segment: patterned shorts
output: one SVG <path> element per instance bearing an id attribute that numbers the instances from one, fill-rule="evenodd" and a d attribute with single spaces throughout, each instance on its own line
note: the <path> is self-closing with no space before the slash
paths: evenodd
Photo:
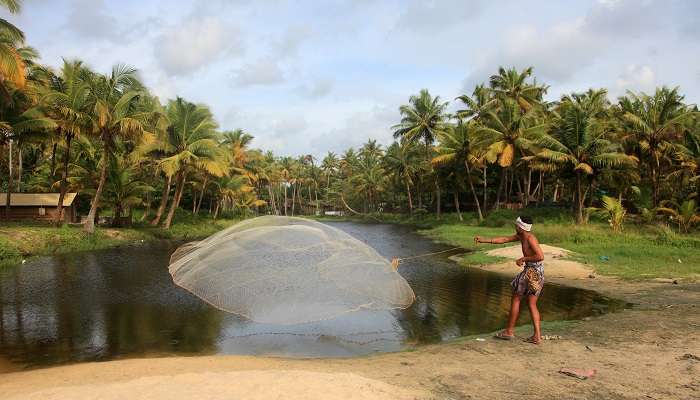
<path id="1" fill-rule="evenodd" d="M 527 262 L 521 272 L 515 277 L 511 283 L 514 293 L 519 296 L 532 295 L 539 296 L 542 290 L 544 283 L 544 276 L 543 263 L 541 262 Z"/>

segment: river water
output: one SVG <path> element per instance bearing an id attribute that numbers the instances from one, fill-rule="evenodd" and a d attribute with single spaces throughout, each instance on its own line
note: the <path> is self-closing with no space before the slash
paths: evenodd
<path id="1" fill-rule="evenodd" d="M 173 283 L 167 269 L 168 259 L 177 244 L 162 243 L 35 259 L 27 264 L 0 270 L 0 357 L 19 367 L 34 367 L 88 361 L 148 356 L 220 354 L 242 354 L 305 357 L 341 357 L 395 351 L 428 343 L 435 343 L 457 337 L 493 331 L 503 326 L 510 301 L 509 279 L 492 273 L 459 267 L 441 254 L 402 262 L 399 272 L 409 281 L 418 298 L 409 309 L 394 311 L 360 311 L 327 321 L 291 326 L 279 326 L 256 323 L 215 309 Z M 394 256 L 404 257 L 438 251 L 447 248 L 419 236 L 406 226 L 337 222 L 332 225 L 367 243 L 388 259 Z M 546 283 L 539 305 L 544 320 L 577 319 L 596 314 L 623 309 L 625 303 L 604 297 L 595 292 Z M 524 309 L 519 323 L 529 323 Z"/>

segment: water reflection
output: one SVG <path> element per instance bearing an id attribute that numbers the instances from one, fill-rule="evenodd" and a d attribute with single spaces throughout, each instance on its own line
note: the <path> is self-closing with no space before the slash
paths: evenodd
<path id="1" fill-rule="evenodd" d="M 0 355 L 17 363 L 33 366 L 146 355 L 179 354 L 266 354 L 292 356 L 349 356 L 397 350 L 408 345 L 436 342 L 454 337 L 496 330 L 504 324 L 510 300 L 509 279 L 482 271 L 463 269 L 440 257 L 417 259 L 402 264 L 400 272 L 409 281 L 417 296 L 417 302 L 407 310 L 391 312 L 363 311 L 326 321 L 292 326 L 278 326 L 254 323 L 216 310 L 173 284 L 167 270 L 167 262 L 174 245 L 162 244 L 40 259 L 24 265 L 0 271 Z M 396 226 L 337 223 L 338 227 L 368 243 L 384 256 L 406 256 L 439 250 L 440 246 L 419 237 L 406 228 Z M 622 307 L 622 303 L 610 300 L 588 291 L 546 284 L 540 304 L 544 320 L 571 319 Z"/>

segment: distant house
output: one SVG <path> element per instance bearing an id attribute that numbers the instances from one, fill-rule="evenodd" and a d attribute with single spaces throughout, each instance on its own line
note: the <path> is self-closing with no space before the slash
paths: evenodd
<path id="1" fill-rule="evenodd" d="M 12 193 L 10 198 L 11 202 L 10 213 L 7 217 L 5 210 L 7 193 L 0 193 L 0 220 L 21 220 L 52 221 L 57 217 L 59 193 Z M 66 193 L 63 200 L 64 214 L 64 222 L 77 222 L 77 217 L 73 203 L 77 193 Z"/>

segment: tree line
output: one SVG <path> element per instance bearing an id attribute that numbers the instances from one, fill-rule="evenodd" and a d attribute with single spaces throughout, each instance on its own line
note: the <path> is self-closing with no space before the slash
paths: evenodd
<path id="1" fill-rule="evenodd" d="M 9 211 L 11 192 L 60 192 L 59 209 L 67 192 L 75 190 L 86 203 L 85 232 L 94 232 L 97 213 L 110 211 L 115 225 L 136 209 L 142 211 L 140 221 L 169 228 L 178 209 L 185 208 L 194 215 L 207 213 L 216 219 L 221 213 L 294 215 L 340 210 L 364 214 L 395 211 L 416 214 L 454 212 L 462 219 L 463 210 L 474 211 L 480 221 L 491 209 L 527 207 L 533 204 L 569 206 L 577 223 L 585 223 L 591 210 L 600 203 L 608 209 L 631 209 L 651 221 L 659 215 L 668 215 L 685 232 L 700 220 L 696 202 L 700 188 L 700 116 L 696 105 L 687 103 L 678 88 L 659 87 L 651 94 L 630 92 L 612 102 L 604 88 L 568 94 L 553 102 L 545 99 L 549 87 L 536 81 L 532 69 L 500 68 L 488 81 L 454 100 L 461 107 L 450 114 L 447 102 L 423 89 L 398 110 L 393 143 L 385 147 L 370 139 L 358 149 L 351 148 L 338 155 L 332 152 L 318 159 L 310 154 L 285 158 L 251 147 L 252 136 L 242 130 L 222 131 L 207 105 L 193 103 L 179 97 L 162 103 L 139 79 L 136 69 L 120 64 L 106 74 L 97 73 L 78 60 L 65 60 L 58 70 L 39 64 L 37 51 L 27 46 L 21 30 L 0 18 L 0 142 L 2 146 L 3 190 L 8 193 L 5 212 Z M 0 0 L 11 13 L 19 11 L 18 0 Z"/>

